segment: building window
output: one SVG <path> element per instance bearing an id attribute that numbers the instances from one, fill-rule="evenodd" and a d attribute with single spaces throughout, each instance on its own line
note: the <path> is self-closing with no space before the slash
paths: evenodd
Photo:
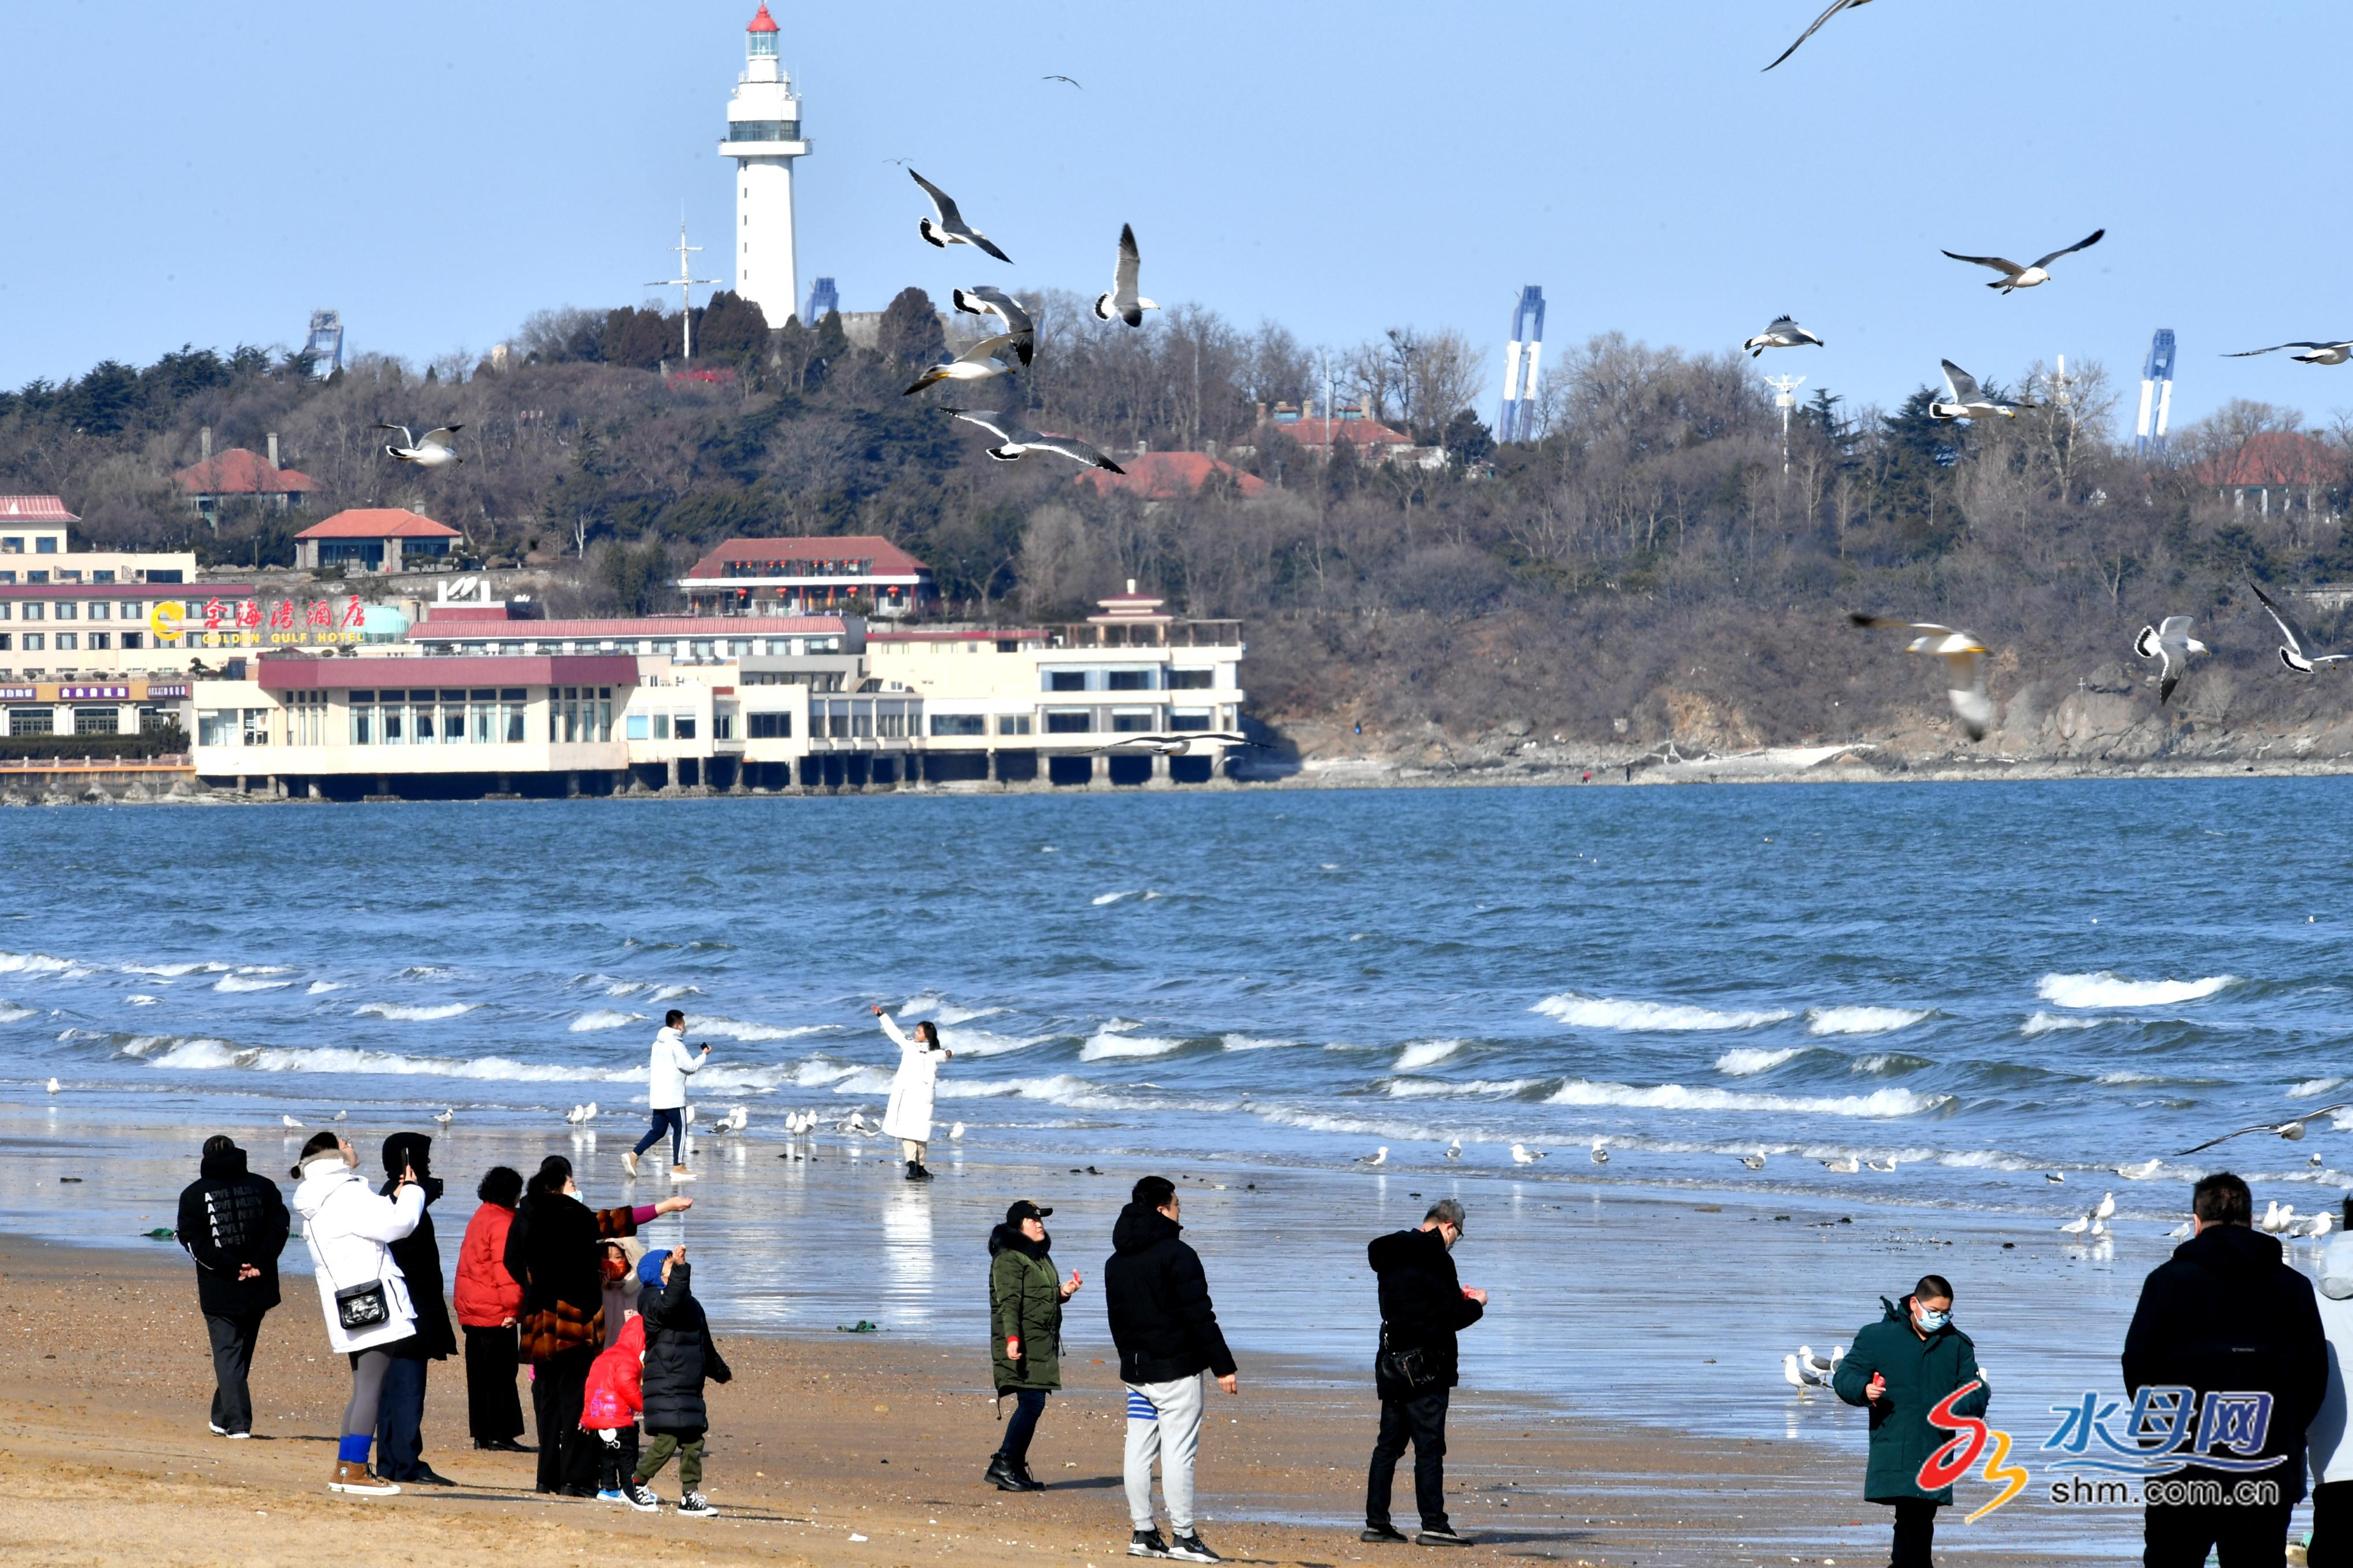
<path id="1" fill-rule="evenodd" d="M 112 634 L 105 631 L 92 631 L 88 634 L 88 647 L 92 651 L 104 651 L 110 649 L 112 640 Z"/>
<path id="2" fill-rule="evenodd" d="M 36 537 L 36 554 L 51 554 L 58 553 L 58 539 L 53 535 L 41 535 Z"/>
<path id="3" fill-rule="evenodd" d="M 22 619 L 27 621 L 37 621 L 45 619 L 46 606 L 40 602 L 26 602 L 23 607 Z"/>
<path id="4" fill-rule="evenodd" d="M 695 739 L 697 736 L 697 719 L 695 715 L 681 715 L 674 717 L 671 722 L 671 729 L 674 738 L 683 741 Z"/>
<path id="5" fill-rule="evenodd" d="M 930 734 L 934 736 L 976 736 L 986 734 L 985 715 L 934 713 L 929 715 Z"/>
<path id="6" fill-rule="evenodd" d="M 93 620 L 108 620 L 111 618 L 111 606 L 103 600 L 89 604 L 86 619 Z"/>
<path id="7" fill-rule="evenodd" d="M 632 741 L 647 740 L 649 736 L 649 716 L 641 715 L 629 715 L 626 720 L 626 738 Z"/>
<path id="8" fill-rule="evenodd" d="M 76 603 L 69 601 L 61 601 L 55 605 L 55 619 L 60 620 L 71 620 L 79 618 L 80 607 Z"/>
<path id="9" fill-rule="evenodd" d="M 13 646 L 13 633 L 0 633 L 0 652 L 9 651 Z"/>
<path id="10" fill-rule="evenodd" d="M 997 723 L 997 733 L 1001 736 L 1027 736 L 1032 734 L 1032 717 L 1028 715 L 1000 715 Z"/>
<path id="11" fill-rule="evenodd" d="M 46 736 L 54 733 L 55 714 L 49 706 L 19 706 L 8 709 L 9 733 L 13 736 Z"/>
<path id="12" fill-rule="evenodd" d="M 351 744 L 363 746 L 373 744 L 375 729 L 375 693 L 355 691 L 349 694 L 348 699 L 350 713 L 349 736 Z"/>
<path id="13" fill-rule="evenodd" d="M 1082 692 L 1088 689 L 1086 672 L 1078 670 L 1050 670 L 1046 673 L 1045 689 L 1051 692 Z"/>
<path id="14" fill-rule="evenodd" d="M 145 645 L 143 632 L 134 631 L 125 631 L 120 634 L 120 645 L 123 650 L 130 651 L 142 650 Z"/>
<path id="15" fill-rule="evenodd" d="M 43 651 L 46 645 L 45 637 L 43 633 L 25 633 L 22 640 L 22 648 L 27 652 Z"/>
<path id="16" fill-rule="evenodd" d="M 110 569 L 93 569 L 90 573 L 90 579 L 93 584 L 101 585 L 112 585 L 116 580 L 116 573 Z"/>
<path id="17" fill-rule="evenodd" d="M 1215 672 L 1210 669 L 1188 669 L 1176 668 L 1168 671 L 1168 684 L 1171 689 L 1183 690 L 1209 689 L 1214 685 Z"/>
<path id="18" fill-rule="evenodd" d="M 465 691 L 445 691 L 440 692 L 442 713 L 441 733 L 444 743 L 464 743 L 467 734 L 467 694 Z M 492 694 L 484 691 L 480 695 L 488 699 Z"/>
<path id="19" fill-rule="evenodd" d="M 269 745 L 269 710 L 266 708 L 243 709 L 242 743 L 249 747 Z"/>
<path id="20" fill-rule="evenodd" d="M 756 712 L 747 715 L 748 738 L 756 739 L 788 738 L 792 736 L 792 715 L 788 712 L 762 713 Z"/>
<path id="21" fill-rule="evenodd" d="M 1111 727 L 1114 733 L 1147 733 L 1155 729 L 1155 709 L 1119 709 L 1112 712 Z"/>
<path id="22" fill-rule="evenodd" d="M 1152 673 L 1150 669 L 1137 670 L 1115 670 L 1107 673 L 1106 689 L 1113 691 L 1148 691 L 1153 689 Z"/>
<path id="23" fill-rule="evenodd" d="M 6 620 L 12 618 L 12 608 L 6 601 L 0 601 L 0 620 Z"/>
<path id="24" fill-rule="evenodd" d="M 60 632 L 55 635 L 55 646 L 58 652 L 75 651 L 78 646 L 78 634 L 73 632 Z"/>
<path id="25" fill-rule="evenodd" d="M 1050 711 L 1045 716 L 1047 734 L 1090 734 L 1093 727 L 1093 714 L 1092 709 Z"/>
<path id="26" fill-rule="evenodd" d="M 120 712 L 115 705 L 100 706 L 79 706 L 74 709 L 74 734 L 79 735 L 112 735 L 120 732 Z"/>
<path id="27" fill-rule="evenodd" d="M 198 715 L 198 745 L 206 747 L 224 747 L 236 744 L 239 715 L 237 709 L 222 710 L 201 710 Z"/>
<path id="28" fill-rule="evenodd" d="M 177 718 L 175 714 L 162 705 L 150 704 L 142 705 L 139 711 L 140 732 L 147 734 L 157 734 L 177 726 Z"/>
<path id="29" fill-rule="evenodd" d="M 1168 727 L 1173 731 L 1207 730 L 1212 727 L 1212 714 L 1208 710 L 1171 710 Z"/>
<path id="30" fill-rule="evenodd" d="M 722 712 L 714 715 L 714 738 L 724 741 L 734 739 L 733 714 Z"/>
<path id="31" fill-rule="evenodd" d="M 326 743 L 327 695 L 323 691 L 289 693 L 286 701 L 288 719 L 289 744 L 300 746 L 319 746 Z"/>

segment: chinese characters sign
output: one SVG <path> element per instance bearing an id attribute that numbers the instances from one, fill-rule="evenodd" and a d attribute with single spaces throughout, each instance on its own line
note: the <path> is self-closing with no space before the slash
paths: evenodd
<path id="1" fill-rule="evenodd" d="M 150 630 L 161 643 L 209 647 L 247 647 L 357 643 L 364 640 L 364 606 L 355 594 L 343 599 L 210 599 L 200 602 L 168 600 L 155 604 L 147 617 Z"/>

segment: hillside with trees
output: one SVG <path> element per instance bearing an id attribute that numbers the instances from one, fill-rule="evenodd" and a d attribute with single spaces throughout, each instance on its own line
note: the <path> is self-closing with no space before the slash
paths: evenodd
<path id="1" fill-rule="evenodd" d="M 1890 738 L 1913 753 L 1967 750 L 1945 714 L 1941 668 L 1844 620 L 1858 608 L 1970 628 L 1996 651 L 1990 683 L 2003 721 L 1980 749 L 2015 754 L 2222 755 L 2299 733 L 2319 755 L 2353 749 L 2335 675 L 2291 676 L 2243 578 L 2285 591 L 2353 577 L 2353 546 L 2340 523 L 2353 479 L 2347 429 L 2309 431 L 2293 410 L 2234 402 L 2146 461 L 2116 435 L 2116 394 L 2097 366 L 2023 367 L 2006 389 L 2031 406 L 1983 426 L 1933 422 L 1926 388 L 1888 410 L 1820 393 L 1783 429 L 1756 364 L 1735 351 L 1694 354 L 1601 334 L 1549 365 L 1535 440 L 1498 446 L 1475 411 L 1493 392 L 1484 360 L 1457 335 L 1392 329 L 1327 359 L 1334 394 L 1443 456 L 1428 467 L 1372 463 L 1295 441 L 1261 410 L 1324 397 L 1327 360 L 1274 323 L 1246 330 L 1193 305 L 1155 313 L 1142 332 L 1097 322 L 1076 295 L 1040 295 L 1035 366 L 965 397 L 1113 451 L 1207 450 L 1271 485 L 1248 499 L 1226 482 L 1171 503 L 1099 494 L 1057 458 L 991 462 L 985 437 L 941 411 L 951 391 L 901 396 L 914 369 L 943 355 L 935 302 L 904 290 L 860 348 L 837 317 L 771 331 L 755 307 L 723 292 L 694 313 L 695 360 L 679 361 L 680 318 L 650 308 L 543 312 L 523 325 L 501 368 L 450 357 L 422 367 L 366 355 L 323 381 L 283 352 L 185 348 L 142 368 L 108 362 L 73 381 L 0 394 L 0 490 L 59 493 L 98 546 L 189 546 L 217 564 L 290 564 L 293 531 L 341 506 L 410 504 L 462 531 L 473 559 L 547 566 L 567 609 L 638 611 L 673 606 L 666 580 L 706 545 L 742 534 L 881 534 L 930 562 L 955 616 L 1071 617 L 1132 576 L 1193 614 L 1247 620 L 1254 716 L 1313 755 L 1365 747 L 1407 757 L 1493 756 L 1552 744 L 1594 756 Z M 283 459 L 319 484 L 306 512 L 228 506 L 209 524 L 173 487 L 208 429 L 217 450 L 280 439 Z M 2141 624 L 2189 613 L 2213 647 L 2163 712 L 2129 644 Z M 378 422 L 461 426 L 462 467 L 422 475 L 384 457 Z M 2296 601 L 2326 637 L 2325 601 Z"/>

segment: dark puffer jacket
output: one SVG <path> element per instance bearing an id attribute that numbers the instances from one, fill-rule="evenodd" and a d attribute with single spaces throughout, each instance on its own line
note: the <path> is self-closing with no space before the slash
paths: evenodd
<path id="1" fill-rule="evenodd" d="M 444 1192 L 443 1180 L 429 1174 L 430 1136 L 398 1132 L 386 1139 L 384 1157 L 388 1174 L 382 1195 L 392 1197 L 403 1169 L 413 1169 L 425 1193 L 427 1206 L 411 1234 L 388 1245 L 392 1261 L 400 1270 L 415 1311 L 412 1337 L 387 1347 L 393 1355 L 413 1360 L 441 1360 L 456 1353 L 457 1341 L 445 1298 L 444 1276 L 430 1210 Z"/>
<path id="2" fill-rule="evenodd" d="M 1916 1481 L 1921 1465 L 1955 1436 L 1930 1424 L 1927 1414 L 1948 1394 L 1974 1380 L 1979 1387 L 1953 1404 L 1957 1414 L 1982 1416 L 1989 1404 L 1989 1393 L 1976 1361 L 1973 1340 L 1949 1322 L 1923 1338 L 1913 1326 L 1906 1298 L 1905 1303 L 1883 1299 L 1883 1319 L 1862 1327 L 1833 1377 L 1834 1393 L 1847 1404 L 1869 1407 L 1869 1444 L 1864 1498 L 1873 1502 L 1926 1499 L 1950 1505 L 1951 1486 L 1925 1492 Z M 1874 1372 L 1886 1380 L 1882 1397 L 1870 1401 L 1866 1391 Z"/>
<path id="3" fill-rule="evenodd" d="M 1237 1370 L 1218 1322 L 1199 1257 L 1180 1237 L 1181 1226 L 1155 1209 L 1131 1201 L 1114 1223 L 1114 1252 L 1103 1267 L 1104 1290 L 1111 1331 L 1120 1353 L 1122 1382 L 1135 1384 L 1179 1381 L 1207 1370 L 1220 1378 Z"/>
<path id="4" fill-rule="evenodd" d="M 638 1225 L 653 1213 L 651 1206 L 596 1211 L 564 1192 L 540 1192 L 525 1195 L 509 1229 L 503 1262 L 510 1275 L 524 1287 L 521 1330 L 522 1360 L 538 1364 L 570 1351 L 601 1351 L 606 1343 L 603 1322 L 604 1286 L 601 1241 L 636 1234 Z"/>
<path id="5" fill-rule="evenodd" d="M 659 1284 L 659 1253 L 644 1260 L 653 1266 L 653 1277 L 643 1285 L 638 1298 L 646 1344 L 642 1371 L 643 1424 L 649 1433 L 702 1433 L 710 1425 L 702 1390 L 706 1380 L 724 1384 L 732 1380 L 732 1372 L 716 1348 L 702 1308 L 691 1292 L 691 1266 L 681 1261 L 671 1266 L 669 1284 Z"/>
<path id="6" fill-rule="evenodd" d="M 272 1308 L 281 1301 L 277 1262 L 289 1237 L 290 1219 L 276 1183 L 248 1171 L 246 1151 L 233 1148 L 202 1159 L 199 1179 L 183 1191 L 178 1204 L 177 1236 L 198 1267 L 199 1308 L 208 1316 L 255 1317 Z M 258 1277 L 240 1280 L 237 1274 L 245 1264 L 259 1269 Z"/>
<path id="7" fill-rule="evenodd" d="M 992 1257 L 990 1283 L 994 1383 L 999 1394 L 1024 1389 L 1052 1391 L 1061 1388 L 1059 1365 L 1062 1300 L 1060 1277 L 1050 1253 L 1050 1239 L 1031 1243 L 1015 1224 L 997 1224 L 987 1243 Z M 1018 1338 L 1023 1352 L 1018 1361 L 1007 1355 L 1007 1338 Z"/>
<path id="8" fill-rule="evenodd" d="M 1484 1308 L 1462 1294 L 1458 1274 L 1442 1235 L 1435 1230 L 1411 1229 L 1377 1237 L 1367 1245 L 1368 1262 L 1377 1277 L 1380 1312 L 1387 1348 L 1400 1351 L 1420 1350 L 1437 1386 L 1452 1387 L 1459 1383 L 1458 1331 L 1477 1322 Z M 1377 1389 L 1383 1397 L 1404 1397 L 1416 1391 L 1380 1376 L 1376 1354 Z"/>

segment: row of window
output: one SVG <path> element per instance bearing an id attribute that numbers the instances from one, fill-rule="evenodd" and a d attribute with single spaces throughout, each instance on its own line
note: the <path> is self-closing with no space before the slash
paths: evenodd
<path id="1" fill-rule="evenodd" d="M 11 705 L 5 710 L 5 734 L 16 736 L 48 736 L 64 733 L 81 735 L 110 735 L 124 733 L 121 708 L 117 705 L 72 706 L 69 716 L 70 730 L 60 728 L 58 707 L 47 705 Z M 151 705 L 139 707 L 138 723 L 142 732 L 165 729 L 173 720 L 168 709 Z"/>
<path id="2" fill-rule="evenodd" d="M 59 536 L 53 534 L 31 535 L 31 542 L 37 554 L 59 554 Z M 26 553 L 26 537 L 22 535 L 0 536 L 0 554 L 16 555 Z"/>
<path id="3" fill-rule="evenodd" d="M 426 635 L 417 638 L 434 653 L 480 655 L 527 655 L 591 653 L 633 653 L 642 657 L 667 656 L 682 659 L 736 658 L 790 652 L 792 656 L 841 652 L 839 637 L 799 639 L 652 639 L 591 641 L 569 640 L 503 640 L 441 641 Z"/>
<path id="4" fill-rule="evenodd" d="M 145 633 L 138 631 L 110 632 L 105 631 L 43 633 L 45 632 L 0 632 L 0 652 L 17 648 L 28 652 L 42 652 L 53 649 L 58 652 L 107 651 L 118 646 L 125 650 L 140 650 L 145 647 Z"/>
<path id="5" fill-rule="evenodd" d="M 1165 689 L 1155 682 L 1163 668 L 1157 665 L 1120 668 L 1048 668 L 1042 671 L 1042 689 L 1049 692 L 1187 690 L 1210 690 L 1216 682 L 1214 669 L 1166 668 Z"/>
<path id="6" fill-rule="evenodd" d="M 180 569 L 152 569 L 142 572 L 92 568 L 87 574 L 90 585 L 110 586 L 117 583 L 182 584 L 185 577 Z M 0 568 L 0 585 L 80 585 L 85 578 L 81 569 L 33 569 Z"/>
<path id="7" fill-rule="evenodd" d="M 0 600 L 0 622 L 13 618 L 26 621 L 86 620 L 99 622 L 115 619 L 132 621 L 144 620 L 146 613 L 145 607 L 136 602 L 106 600 L 88 601 Z"/>

